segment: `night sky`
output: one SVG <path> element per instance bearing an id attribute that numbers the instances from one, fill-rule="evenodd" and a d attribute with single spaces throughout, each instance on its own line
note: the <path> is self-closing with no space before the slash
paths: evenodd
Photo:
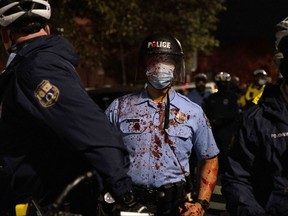
<path id="1" fill-rule="evenodd" d="M 222 45 L 224 45 L 241 40 L 254 39 L 262 39 L 267 40 L 272 43 L 274 43 L 275 25 L 286 17 L 288 16 L 288 0 L 226 0 L 227 10 L 220 15 L 221 22 L 219 23 L 218 30 L 216 36 L 220 41 Z"/>

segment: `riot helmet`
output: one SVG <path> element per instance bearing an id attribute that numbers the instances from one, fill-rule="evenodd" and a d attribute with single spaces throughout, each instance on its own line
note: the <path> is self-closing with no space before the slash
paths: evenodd
<path id="1" fill-rule="evenodd" d="M 207 81 L 207 75 L 203 73 L 198 73 L 194 78 L 195 82 L 197 82 L 202 81 L 206 83 Z"/>
<path id="2" fill-rule="evenodd" d="M 38 23 L 39 29 L 44 27 L 46 23 L 50 18 L 51 14 L 51 10 L 50 5 L 47 0 L 17 0 L 19 1 L 13 0 L 2 0 L 0 3 L 0 27 L 5 28 L 13 29 L 13 31 L 17 31 L 17 27 L 18 29 L 20 25 L 23 32 L 23 24 L 20 23 Z M 26 32 L 29 33 L 34 33 L 32 32 Z"/>
<path id="3" fill-rule="evenodd" d="M 135 77 L 136 81 L 142 81 L 147 80 L 148 76 L 153 76 L 153 72 L 155 75 L 157 70 L 158 71 L 164 70 L 168 73 L 162 75 L 164 80 L 170 80 L 169 82 L 171 85 L 174 81 L 185 82 L 185 69 L 184 56 L 181 44 L 176 38 L 170 35 L 164 34 L 153 34 L 155 35 L 148 36 L 143 42 L 140 48 L 138 62 L 138 69 Z"/>

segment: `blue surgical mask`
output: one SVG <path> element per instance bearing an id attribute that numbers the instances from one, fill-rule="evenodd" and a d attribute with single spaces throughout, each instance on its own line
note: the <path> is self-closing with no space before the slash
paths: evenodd
<path id="1" fill-rule="evenodd" d="M 146 75 L 150 84 L 156 89 L 163 89 L 169 85 L 172 81 L 174 77 L 174 72 L 175 66 L 171 64 L 163 63 L 158 63 L 154 65 L 149 67 L 148 65 Z"/>

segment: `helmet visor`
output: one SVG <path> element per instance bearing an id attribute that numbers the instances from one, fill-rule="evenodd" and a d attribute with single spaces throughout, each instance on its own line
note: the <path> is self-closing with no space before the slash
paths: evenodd
<path id="1" fill-rule="evenodd" d="M 143 55 L 145 54 L 140 53 L 138 67 L 138 69 L 136 73 L 135 80 L 137 82 L 142 82 L 147 80 L 147 73 L 151 73 L 152 69 L 155 71 L 160 70 L 164 70 L 168 72 L 173 72 L 173 81 L 184 83 L 185 81 L 185 67 L 184 60 L 182 55 L 177 55 L 165 54 L 161 53 L 157 54 L 153 53 L 154 54 L 149 54 Z M 159 64 L 163 66 L 159 67 Z"/>

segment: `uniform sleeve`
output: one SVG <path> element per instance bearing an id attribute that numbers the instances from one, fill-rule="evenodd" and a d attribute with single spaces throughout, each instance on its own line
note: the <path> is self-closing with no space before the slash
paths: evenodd
<path id="1" fill-rule="evenodd" d="M 219 150 L 215 141 L 214 137 L 212 133 L 211 127 L 208 119 L 201 108 L 200 109 L 196 119 L 193 124 L 195 124 L 194 127 L 195 128 L 193 136 L 193 142 L 194 146 L 193 147 L 197 156 L 198 160 L 203 160 L 212 158 L 218 155 L 219 154 Z"/>
<path id="2" fill-rule="evenodd" d="M 72 65 L 49 56 L 51 60 L 48 65 L 44 59 L 41 59 L 37 62 L 33 62 L 33 67 L 22 65 L 22 70 L 20 75 L 18 75 L 18 80 L 15 92 L 18 102 L 25 110 L 39 120 L 44 122 L 61 137 L 67 140 L 76 151 L 83 155 L 86 159 L 107 182 L 111 187 L 111 192 L 115 197 L 131 189 L 131 180 L 126 173 L 129 165 L 127 153 L 124 147 L 119 131 L 110 124 L 104 112 L 96 105 L 85 91 L 77 74 Z"/>
<path id="3" fill-rule="evenodd" d="M 257 142 L 253 133 L 253 119 L 248 119 L 245 115 L 242 119 L 240 129 L 235 142 L 231 151 L 228 157 L 228 167 L 226 171 L 221 178 L 222 182 L 222 193 L 226 199 L 227 205 L 226 204 L 227 209 L 231 215 L 247 215 L 247 216 L 260 214 L 265 212 L 264 210 L 256 200 L 254 194 L 252 185 L 254 169 L 253 166 L 255 163 L 255 158 L 257 154 L 257 148 L 255 144 Z"/>

